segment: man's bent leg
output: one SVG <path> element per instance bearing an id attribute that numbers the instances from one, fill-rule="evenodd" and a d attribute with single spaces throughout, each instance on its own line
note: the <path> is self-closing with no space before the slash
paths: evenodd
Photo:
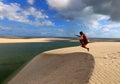
<path id="1" fill-rule="evenodd" d="M 80 41 L 81 45 L 84 45 L 84 43 L 83 39 L 78 40 Z"/>

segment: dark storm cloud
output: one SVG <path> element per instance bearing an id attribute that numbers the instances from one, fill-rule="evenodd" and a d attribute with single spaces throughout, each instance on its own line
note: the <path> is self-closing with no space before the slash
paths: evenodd
<path id="1" fill-rule="evenodd" d="M 110 16 L 110 19 L 114 21 L 120 21 L 120 10 L 119 12 L 120 4 L 120 0 L 65 0 L 63 3 L 61 0 L 57 0 L 57 1 L 54 0 L 46 0 L 48 1 L 48 5 L 53 9 L 57 10 L 59 14 L 58 13 L 59 18 L 67 19 L 71 20 L 75 19 L 79 17 L 83 17 L 84 15 L 88 16 L 91 14 L 87 15 L 89 14 L 84 14 L 87 12 L 87 13 L 91 10 L 94 11 L 90 13 L 93 14 L 100 14 Z M 87 7 L 91 7 L 91 9 L 86 11 L 86 12 L 85 11 L 85 10 Z M 58 1 L 60 3 L 58 3 L 56 2 Z M 58 5 L 53 5 L 56 4 Z M 61 1 L 61 4 L 60 2 Z"/>
<path id="2" fill-rule="evenodd" d="M 100 14 L 109 15 L 111 20 L 116 21 L 120 21 L 120 10 L 119 12 L 120 4 L 120 0 L 89 0 L 87 3 L 87 5 L 89 5 L 93 7 L 94 12 Z"/>

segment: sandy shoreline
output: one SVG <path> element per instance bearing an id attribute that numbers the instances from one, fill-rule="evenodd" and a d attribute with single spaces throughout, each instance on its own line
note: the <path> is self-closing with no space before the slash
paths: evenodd
<path id="1" fill-rule="evenodd" d="M 95 43 L 91 43 L 88 45 L 90 48 L 90 52 L 88 52 L 84 49 L 79 46 L 77 47 L 64 48 L 55 50 L 48 51 L 41 54 L 37 56 L 20 71 L 13 79 L 8 82 L 8 84 L 88 84 L 120 84 L 120 42 L 97 42 Z"/>
<path id="2" fill-rule="evenodd" d="M 35 43 L 38 42 L 49 42 L 59 40 L 69 40 L 71 39 L 58 38 L 27 38 L 29 39 L 25 38 L 26 39 L 22 38 L 17 39 L 13 38 L 0 38 L 0 43 L 22 43 L 35 42 Z"/>

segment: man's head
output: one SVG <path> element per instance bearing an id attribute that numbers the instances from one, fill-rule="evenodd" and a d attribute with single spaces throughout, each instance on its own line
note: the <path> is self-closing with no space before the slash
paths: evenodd
<path id="1" fill-rule="evenodd" d="M 83 32 L 81 30 L 80 35 L 83 35 Z"/>

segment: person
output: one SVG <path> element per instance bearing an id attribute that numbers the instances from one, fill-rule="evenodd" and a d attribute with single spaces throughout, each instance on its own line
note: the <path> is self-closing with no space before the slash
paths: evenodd
<path id="1" fill-rule="evenodd" d="M 81 38 L 79 39 L 81 40 L 79 40 L 81 44 L 81 46 L 89 51 L 89 48 L 85 46 L 89 43 L 89 41 L 86 35 L 85 35 L 81 30 L 80 35 L 75 35 Z"/>

